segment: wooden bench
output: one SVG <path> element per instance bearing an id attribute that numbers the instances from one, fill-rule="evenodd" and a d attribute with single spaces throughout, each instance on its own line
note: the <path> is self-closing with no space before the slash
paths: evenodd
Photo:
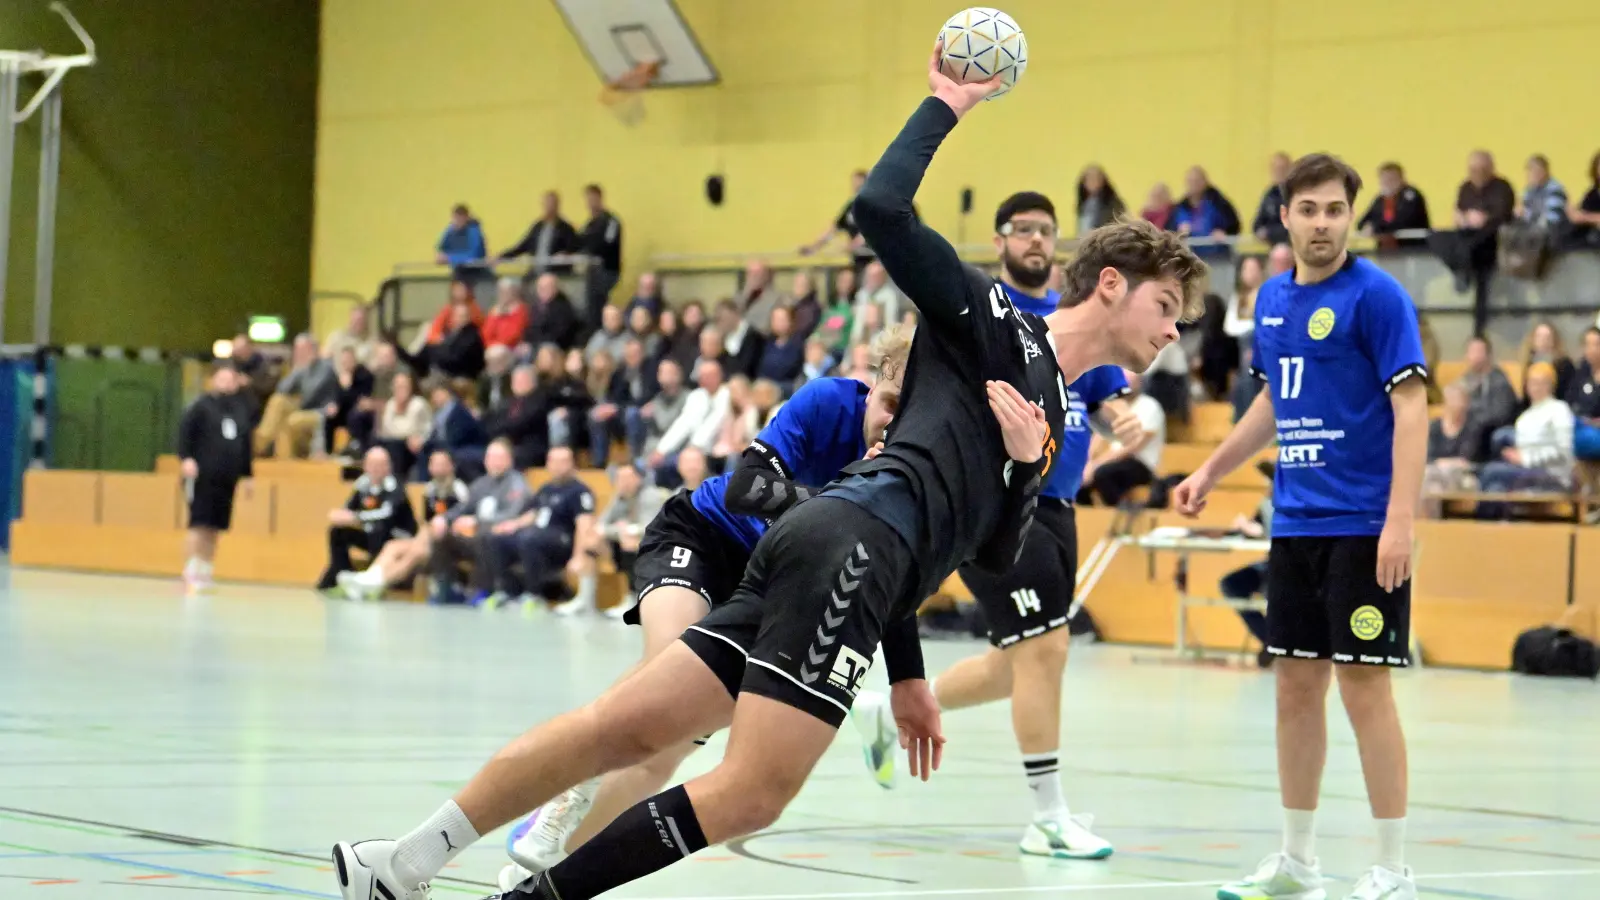
<path id="1" fill-rule="evenodd" d="M 1465 490 L 1429 491 L 1424 493 L 1423 500 L 1444 504 L 1446 519 L 1453 515 L 1471 515 L 1480 503 L 1503 503 L 1522 507 L 1525 514 L 1517 518 L 1528 518 L 1527 513 L 1540 513 L 1539 518 L 1565 520 L 1580 524 L 1587 520 L 1593 500 L 1588 490 L 1580 488 L 1572 491 L 1534 491 L 1490 492 Z"/>

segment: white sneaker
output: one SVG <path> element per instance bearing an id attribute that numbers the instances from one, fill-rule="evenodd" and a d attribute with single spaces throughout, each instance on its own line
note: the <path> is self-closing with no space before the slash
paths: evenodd
<path id="1" fill-rule="evenodd" d="M 366 590 L 358 572 L 349 571 L 339 573 L 336 577 L 337 586 L 347 599 L 353 602 L 362 602 L 365 598 Z"/>
<path id="2" fill-rule="evenodd" d="M 881 787 L 891 790 L 895 783 L 895 752 L 898 747 L 898 729 L 894 721 L 891 707 L 887 696 L 874 691 L 861 691 L 855 699 L 850 710 L 850 717 L 862 742 L 863 757 L 868 770 Z"/>
<path id="3" fill-rule="evenodd" d="M 1418 896 L 1411 867 L 1407 867 L 1404 873 L 1398 873 L 1381 866 L 1375 866 L 1364 874 L 1347 900 L 1417 900 Z"/>
<path id="4" fill-rule="evenodd" d="M 393 862 L 397 842 L 390 840 L 370 840 L 352 844 L 341 842 L 335 845 L 332 851 L 332 858 L 344 900 L 428 900 L 430 891 L 426 882 L 408 886 L 402 885 L 394 873 Z"/>
<path id="5" fill-rule="evenodd" d="M 515 891 L 518 885 L 535 874 L 515 863 L 509 863 L 502 868 L 497 877 L 497 884 L 502 893 L 509 894 Z"/>
<path id="6" fill-rule="evenodd" d="M 1217 892 L 1217 900 L 1325 900 L 1326 896 L 1319 864 L 1316 860 L 1307 865 L 1282 852 L 1270 855 L 1263 860 L 1255 873 L 1243 879 L 1223 885 Z"/>
<path id="7" fill-rule="evenodd" d="M 604 610 L 604 615 L 609 619 L 616 620 L 620 620 L 624 617 L 628 610 L 637 604 L 637 597 L 630 593 L 623 598 L 620 602 Z"/>
<path id="8" fill-rule="evenodd" d="M 542 872 L 565 858 L 565 842 L 577 828 L 590 808 L 599 779 L 592 779 L 563 793 L 541 807 L 513 828 L 507 838 L 507 854 L 527 873 L 512 883 L 517 883 L 532 874 Z"/>
<path id="9" fill-rule="evenodd" d="M 590 611 L 592 604 L 583 598 L 575 598 L 568 601 L 551 606 L 551 610 L 556 616 L 567 617 Z"/>
<path id="10" fill-rule="evenodd" d="M 1037 819 L 1028 826 L 1019 843 L 1019 849 L 1023 854 L 1068 859 L 1103 859 L 1113 854 L 1114 848 L 1109 842 L 1090 832 L 1094 817 L 1087 815 L 1078 815 Z"/>

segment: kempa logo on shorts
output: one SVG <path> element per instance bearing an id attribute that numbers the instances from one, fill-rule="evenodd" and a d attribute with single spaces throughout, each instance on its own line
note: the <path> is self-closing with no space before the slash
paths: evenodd
<path id="1" fill-rule="evenodd" d="M 1351 631 L 1358 638 L 1369 641 L 1378 637 L 1382 632 L 1384 625 L 1384 616 L 1374 605 L 1364 605 L 1355 610 L 1352 614 L 1350 621 Z"/>
<path id="2" fill-rule="evenodd" d="M 1312 314 L 1308 323 L 1307 333 L 1314 340 L 1323 340 L 1329 336 L 1335 324 L 1335 315 L 1330 307 L 1321 307 Z"/>
<path id="3" fill-rule="evenodd" d="M 837 577 L 837 588 L 831 592 L 831 604 L 824 607 L 823 623 L 818 628 L 799 671 L 802 682 L 807 685 L 815 683 L 822 675 L 832 647 L 838 639 L 838 631 L 848 617 L 848 612 L 861 585 L 867 566 L 868 557 L 863 544 L 857 543 L 852 554 L 846 560 Z M 852 681 L 846 676 L 846 684 L 837 684 L 835 680 L 849 648 L 841 646 L 829 682 L 845 689 L 853 696 L 860 680 Z M 860 661 L 861 656 L 850 650 L 850 655 Z M 868 664 L 863 664 L 860 671 L 864 674 Z"/>

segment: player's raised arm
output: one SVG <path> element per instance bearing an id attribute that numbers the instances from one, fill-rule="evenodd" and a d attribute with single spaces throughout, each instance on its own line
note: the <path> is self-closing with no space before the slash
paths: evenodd
<path id="1" fill-rule="evenodd" d="M 935 151 L 964 114 L 1000 86 L 999 78 L 983 83 L 957 84 L 940 71 L 940 47 L 936 45 L 929 67 L 929 83 L 934 95 L 923 101 L 871 171 L 853 206 L 855 222 L 870 247 L 875 251 L 893 281 L 935 327 L 956 328 L 966 307 L 966 275 L 953 247 L 935 231 L 918 220 L 912 202 Z"/>

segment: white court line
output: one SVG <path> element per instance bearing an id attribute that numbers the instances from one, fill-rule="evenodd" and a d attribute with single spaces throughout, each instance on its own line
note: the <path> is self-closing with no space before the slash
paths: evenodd
<path id="1" fill-rule="evenodd" d="M 1017 887 L 870 891 L 866 892 L 827 892 L 800 894 L 761 894 L 648 897 L 640 900 L 854 900 L 858 898 L 909 897 L 932 897 L 978 895 L 1097 892 L 1136 890 L 1169 890 L 1220 886 L 1224 881 L 1210 880 L 1206 881 L 1054 885 L 1034 885 Z M 1419 881 L 1524 877 L 1574 877 L 1600 874 L 1600 869 L 1567 869 L 1563 870 L 1530 870 L 1428 874 L 1416 876 Z"/>

